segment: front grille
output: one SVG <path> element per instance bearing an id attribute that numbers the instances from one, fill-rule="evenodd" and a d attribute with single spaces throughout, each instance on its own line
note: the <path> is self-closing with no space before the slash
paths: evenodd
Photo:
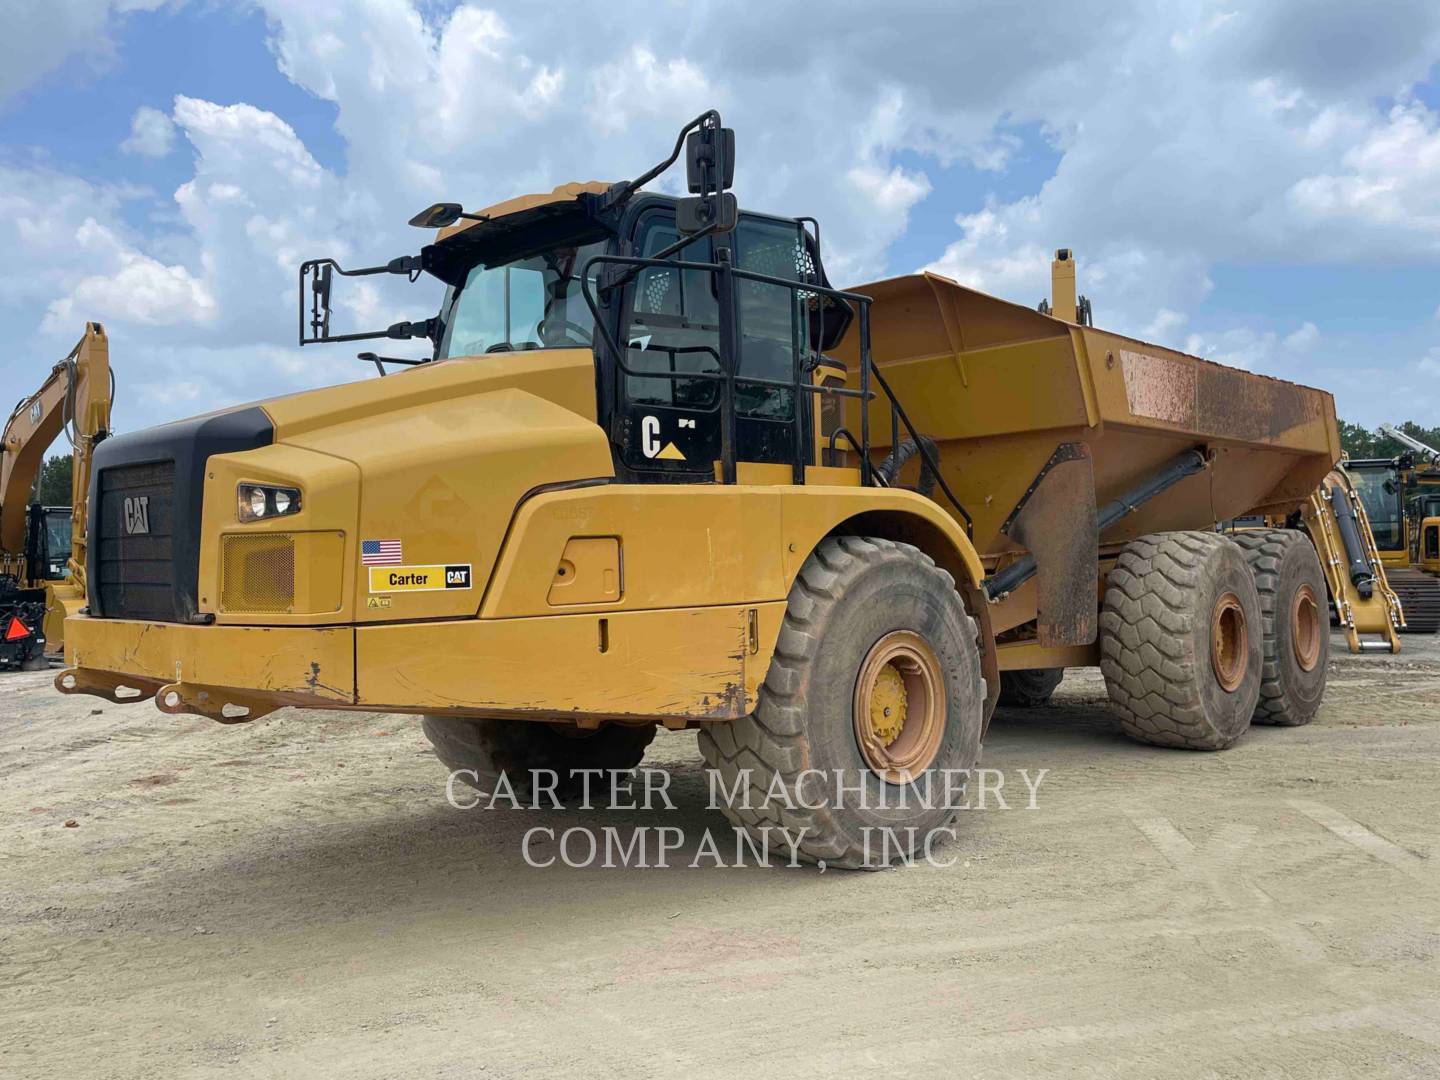
<path id="1" fill-rule="evenodd" d="M 105 616 L 166 621 L 175 619 L 175 587 L 172 548 L 175 523 L 175 468 L 173 460 L 111 467 L 101 470 L 98 479 L 98 544 L 94 562 L 97 591 Z"/>
<path id="2" fill-rule="evenodd" d="M 221 611 L 228 613 L 285 613 L 293 610 L 295 603 L 295 538 L 288 534 L 226 535 L 222 541 Z"/>

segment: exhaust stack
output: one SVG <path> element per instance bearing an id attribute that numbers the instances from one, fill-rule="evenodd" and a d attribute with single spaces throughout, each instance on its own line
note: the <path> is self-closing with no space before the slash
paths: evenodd
<path id="1" fill-rule="evenodd" d="M 1067 248 L 1057 249 L 1052 265 L 1052 286 L 1051 313 L 1056 318 L 1073 323 L 1077 321 L 1077 301 L 1075 264 L 1071 250 Z"/>

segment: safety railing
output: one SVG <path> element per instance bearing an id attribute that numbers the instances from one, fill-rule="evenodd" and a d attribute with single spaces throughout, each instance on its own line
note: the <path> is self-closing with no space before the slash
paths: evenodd
<path id="1" fill-rule="evenodd" d="M 803 393 L 861 400 L 859 438 L 842 426 L 828 437 L 832 451 L 843 436 L 857 456 L 862 480 L 866 486 L 890 486 L 872 458 L 870 404 L 877 398 L 876 387 L 889 403 L 890 459 L 897 464 L 902 429 L 915 446 L 923 471 L 927 471 L 970 532 L 973 520 L 942 475 L 937 457 L 917 430 L 871 356 L 869 305 L 871 297 L 822 285 L 818 281 L 783 278 L 736 267 L 723 247 L 715 263 L 604 254 L 591 257 L 580 272 L 581 290 L 599 337 L 622 375 L 647 379 L 710 381 L 720 383 L 721 459 L 722 483 L 736 483 L 737 387 L 764 387 L 790 390 L 795 404 L 792 469 L 793 483 L 804 485 L 806 465 L 811 456 L 800 406 Z M 626 351 L 611 332 L 602 309 L 591 288 L 594 267 L 601 265 L 629 268 L 622 276 L 628 281 L 647 268 L 708 273 L 714 276 L 719 313 L 719 371 L 659 371 L 635 369 L 626 362 Z M 778 287 L 816 297 L 821 308 L 825 298 L 850 306 L 856 318 L 859 341 L 859 389 L 817 385 L 804 377 L 821 359 L 820 348 L 809 343 L 808 318 L 804 330 L 799 319 L 792 319 L 792 372 L 788 381 L 741 374 L 734 369 L 739 350 L 739 319 L 735 291 L 737 280 Z M 602 291 L 614 290 L 624 281 L 600 285 Z"/>

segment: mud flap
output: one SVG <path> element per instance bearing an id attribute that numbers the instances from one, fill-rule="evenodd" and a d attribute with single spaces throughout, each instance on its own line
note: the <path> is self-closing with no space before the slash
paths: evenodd
<path id="1" fill-rule="evenodd" d="M 1032 554 L 1036 567 L 1038 645 L 1045 647 L 1092 645 L 1098 630 L 1096 567 L 1098 560 L 1098 526 L 1093 466 L 1088 446 L 1082 443 L 1061 443 L 1036 478 L 1003 530 Z"/>

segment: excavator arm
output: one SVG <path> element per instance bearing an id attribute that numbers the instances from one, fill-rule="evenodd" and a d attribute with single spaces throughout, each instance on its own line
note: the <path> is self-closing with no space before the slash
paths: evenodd
<path id="1" fill-rule="evenodd" d="M 53 367 L 41 388 L 17 404 L 0 435 L 0 570 L 22 581 L 34 571 L 22 565 L 26 541 L 26 517 L 32 491 L 47 450 L 63 430 L 67 431 L 75 449 L 71 501 L 73 512 L 72 580 L 83 588 L 88 485 L 93 447 L 109 434 L 112 388 L 107 337 L 101 324 L 91 322 L 69 355 Z"/>

